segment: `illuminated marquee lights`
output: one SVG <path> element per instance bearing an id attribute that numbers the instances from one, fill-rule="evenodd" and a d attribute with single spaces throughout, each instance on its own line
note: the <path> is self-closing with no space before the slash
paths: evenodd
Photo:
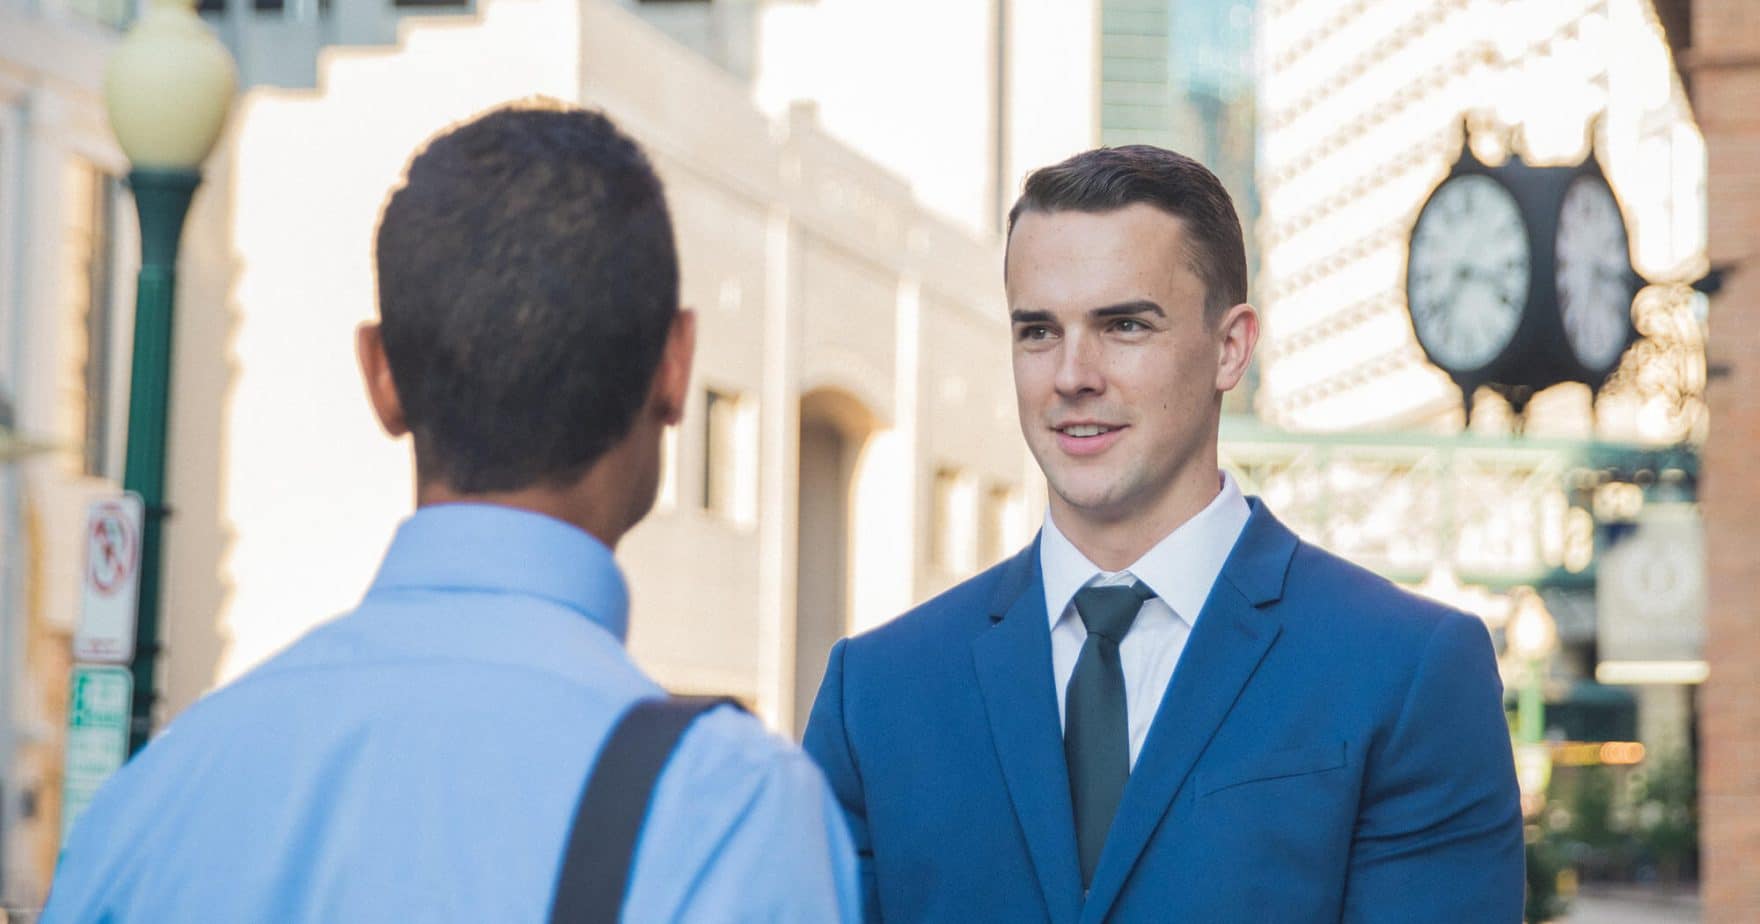
<path id="1" fill-rule="evenodd" d="M 1555 765 L 1576 767 L 1591 766 L 1631 766 L 1641 763 L 1647 754 L 1644 743 L 1632 741 L 1608 741 L 1604 742 L 1559 742 L 1553 746 L 1552 758 Z"/>

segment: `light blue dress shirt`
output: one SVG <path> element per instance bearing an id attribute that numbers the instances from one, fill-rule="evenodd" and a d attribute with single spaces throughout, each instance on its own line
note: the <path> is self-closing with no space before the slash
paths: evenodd
<path id="1" fill-rule="evenodd" d="M 609 550 L 587 533 L 542 515 L 480 504 L 424 507 L 402 526 L 359 609 L 319 627 L 270 661 L 192 706 L 101 790 L 65 846 L 43 922 L 545 921 L 565 841 L 585 779 L 616 718 L 636 699 L 662 694 L 625 653 L 628 590 Z M 859 919 L 856 865 L 843 818 L 815 764 L 747 715 L 725 707 L 701 718 L 686 735 L 659 782 L 637 852 L 624 914 L 627 921 L 830 921 Z"/>

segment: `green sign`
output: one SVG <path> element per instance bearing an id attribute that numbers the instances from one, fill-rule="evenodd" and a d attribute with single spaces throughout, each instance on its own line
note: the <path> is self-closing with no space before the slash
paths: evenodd
<path id="1" fill-rule="evenodd" d="M 132 690 L 132 675 L 126 667 L 77 665 L 73 669 L 70 686 L 62 808 L 62 835 L 63 841 L 100 787 L 126 761 Z"/>

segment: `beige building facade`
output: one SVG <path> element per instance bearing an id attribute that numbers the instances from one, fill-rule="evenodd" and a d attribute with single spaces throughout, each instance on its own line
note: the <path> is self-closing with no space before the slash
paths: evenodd
<path id="1" fill-rule="evenodd" d="M 407 447 L 380 434 L 361 395 L 351 332 L 374 314 L 371 237 L 384 198 L 412 150 L 437 129 L 509 100 L 540 94 L 601 108 L 644 143 L 665 179 L 680 241 L 684 302 L 700 314 L 696 380 L 684 423 L 669 434 L 660 503 L 618 549 L 632 586 L 632 653 L 673 690 L 732 693 L 780 731 L 798 731 L 834 639 L 881 622 L 1019 547 L 1036 527 L 1043 494 L 1015 422 L 997 235 L 922 205 L 912 184 L 827 133 L 811 106 L 759 109 L 750 83 L 682 45 L 626 6 L 594 0 L 485 0 L 470 14 L 402 20 L 396 45 L 328 46 L 317 53 L 312 87 L 246 89 L 191 211 L 180 267 L 170 443 L 160 722 L 357 601 L 414 493 Z M 0 4 L 0 377 L 17 407 L 16 429 L 62 448 L 6 467 L 0 525 L 0 609 L 5 621 L 3 901 L 26 906 L 42 898 L 59 833 L 58 770 L 84 499 L 119 483 L 134 265 L 132 204 L 115 179 L 127 170 L 106 131 L 97 85 L 116 31 L 89 17 Z"/>
<path id="2" fill-rule="evenodd" d="M 127 168 L 110 135 L 98 93 L 103 61 L 115 38 L 107 11 L 89 4 L 48 2 L 31 4 L 0 3 L 0 396 L 10 408 L 9 429 L 42 450 L 0 464 L 0 906 L 31 905 L 40 899 L 57 842 L 62 731 L 80 582 L 83 518 L 83 498 L 108 488 L 119 475 L 127 348 L 108 334 L 128 327 L 138 250 L 126 195 L 115 180 Z"/>

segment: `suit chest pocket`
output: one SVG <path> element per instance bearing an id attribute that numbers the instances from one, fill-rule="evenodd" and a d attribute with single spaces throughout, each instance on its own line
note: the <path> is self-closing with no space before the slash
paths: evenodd
<path id="1" fill-rule="evenodd" d="M 1258 783 L 1324 773 L 1342 768 L 1347 764 L 1348 745 L 1340 740 L 1325 744 L 1281 750 L 1229 761 L 1214 768 L 1201 769 L 1194 777 L 1194 787 L 1199 800 L 1226 790 Z"/>

